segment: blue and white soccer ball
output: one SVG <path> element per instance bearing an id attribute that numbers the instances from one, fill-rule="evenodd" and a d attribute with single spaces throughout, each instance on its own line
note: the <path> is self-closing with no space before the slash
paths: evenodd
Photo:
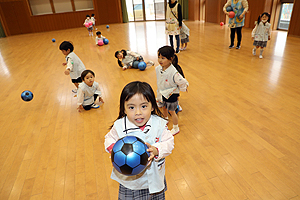
<path id="1" fill-rule="evenodd" d="M 21 93 L 21 97 L 23 101 L 31 101 L 33 98 L 33 93 L 31 91 L 27 90 L 26 90 Z"/>
<path id="2" fill-rule="evenodd" d="M 149 152 L 147 152 L 148 147 L 147 146 L 140 138 L 133 136 L 126 136 L 124 137 L 119 139 L 114 145 L 111 154 L 111 160 L 113 165 L 116 170 L 122 174 L 127 176 L 131 176 L 136 175 L 140 173 L 147 167 L 148 161 L 148 157 L 150 156 Z"/>

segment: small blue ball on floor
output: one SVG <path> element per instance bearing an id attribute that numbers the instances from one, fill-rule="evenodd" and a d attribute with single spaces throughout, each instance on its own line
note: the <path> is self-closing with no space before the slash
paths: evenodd
<path id="1" fill-rule="evenodd" d="M 109 27 L 109 25 L 106 25 L 107 30 Z"/>
<path id="2" fill-rule="evenodd" d="M 23 101 L 31 101 L 33 98 L 33 93 L 31 91 L 27 90 L 26 90 L 21 93 L 21 97 Z"/>
<path id="3" fill-rule="evenodd" d="M 52 41 L 53 42 L 57 41 L 53 38 Z"/>
<path id="4" fill-rule="evenodd" d="M 138 64 L 138 68 L 142 71 L 144 71 L 146 69 L 147 65 L 146 63 L 142 61 L 143 62 L 139 62 Z"/>
<path id="5" fill-rule="evenodd" d="M 103 38 L 103 42 L 106 46 L 109 42 L 109 40 L 105 38 L 104 40 Z"/>

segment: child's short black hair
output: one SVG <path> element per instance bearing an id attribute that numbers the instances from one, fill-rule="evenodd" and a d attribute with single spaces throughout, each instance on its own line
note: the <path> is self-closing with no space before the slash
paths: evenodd
<path id="1" fill-rule="evenodd" d="M 90 15 L 86 15 L 86 17 L 90 17 Z"/>
<path id="2" fill-rule="evenodd" d="M 91 70 L 84 70 L 81 74 L 81 78 L 83 82 L 84 80 L 84 79 L 88 73 L 91 73 L 95 78 L 95 73 Z"/>
<path id="3" fill-rule="evenodd" d="M 96 14 L 91 14 L 92 17 L 96 16 L 94 15 Z"/>
<path id="4" fill-rule="evenodd" d="M 98 31 L 97 30 L 96 35 L 101 35 L 101 33 L 102 32 Z"/>
<path id="5" fill-rule="evenodd" d="M 66 52 L 69 48 L 71 53 L 72 51 L 73 53 L 74 48 L 73 44 L 71 42 L 67 41 L 64 41 L 60 44 L 59 49 L 61 50 L 65 50 Z"/>

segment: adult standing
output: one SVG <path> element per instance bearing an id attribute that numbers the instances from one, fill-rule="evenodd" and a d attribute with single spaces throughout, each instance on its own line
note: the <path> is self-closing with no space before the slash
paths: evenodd
<path id="1" fill-rule="evenodd" d="M 173 40 L 173 35 L 175 35 L 176 41 L 176 53 L 179 53 L 180 39 L 179 40 L 180 29 L 182 26 L 182 16 L 181 5 L 175 0 L 169 0 L 166 11 L 166 34 L 170 35 L 169 36 L 170 44 L 174 49 Z"/>
<path id="2" fill-rule="evenodd" d="M 227 3 L 224 5 L 223 10 L 226 15 L 229 15 L 229 10 L 234 10 L 232 11 L 236 14 L 235 15 L 234 17 L 229 19 L 229 26 L 231 30 L 231 34 L 230 39 L 231 37 L 231 43 L 229 47 L 230 49 L 234 47 L 235 31 L 237 34 L 237 44 L 236 49 L 240 49 L 241 45 L 242 33 L 242 28 L 244 25 L 245 18 L 245 14 L 248 10 L 248 1 L 246 0 L 227 0 Z M 231 9 L 228 9 L 228 7 L 231 7 Z"/>

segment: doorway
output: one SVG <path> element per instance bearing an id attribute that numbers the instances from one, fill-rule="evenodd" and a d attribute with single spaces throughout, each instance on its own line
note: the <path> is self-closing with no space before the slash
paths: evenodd
<path id="1" fill-rule="evenodd" d="M 128 16 L 129 22 L 144 21 L 161 20 L 165 20 L 165 0 L 126 0 L 126 4 Z"/>
<path id="2" fill-rule="evenodd" d="M 281 6 L 279 18 L 278 22 L 278 26 L 277 28 L 281 30 L 288 30 L 290 22 L 290 21 L 292 14 L 293 7 L 293 3 L 282 3 Z"/>

